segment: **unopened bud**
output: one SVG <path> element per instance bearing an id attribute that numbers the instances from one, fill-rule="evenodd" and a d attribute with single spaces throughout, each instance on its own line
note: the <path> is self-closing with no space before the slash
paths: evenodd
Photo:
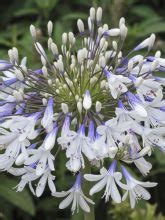
<path id="1" fill-rule="evenodd" d="M 66 45 L 67 41 L 67 33 L 63 33 L 62 36 L 62 44 Z"/>
<path id="2" fill-rule="evenodd" d="M 115 41 L 113 41 L 112 44 L 114 50 L 117 51 L 117 42 Z"/>
<path id="3" fill-rule="evenodd" d="M 48 33 L 49 37 L 50 36 L 52 35 L 53 25 L 52 21 L 49 21 L 47 25 Z"/>
<path id="4" fill-rule="evenodd" d="M 18 49 L 15 47 L 13 47 L 12 51 L 13 49 L 13 56 L 15 61 L 18 62 Z"/>
<path id="5" fill-rule="evenodd" d="M 133 67 L 134 64 L 132 60 L 129 60 L 128 65 L 127 71 L 130 72 L 132 71 Z"/>
<path id="6" fill-rule="evenodd" d="M 64 114 L 67 114 L 69 110 L 68 107 L 69 106 L 65 103 L 62 103 L 61 106 L 61 108 Z"/>
<path id="7" fill-rule="evenodd" d="M 100 7 L 97 9 L 96 16 L 97 23 L 100 23 L 102 19 L 102 8 Z"/>
<path id="8" fill-rule="evenodd" d="M 90 84 L 92 84 L 96 82 L 97 82 L 98 78 L 95 76 L 90 79 Z"/>
<path id="9" fill-rule="evenodd" d="M 47 106 L 47 100 L 48 99 L 44 98 L 42 100 L 43 105 L 46 106 Z"/>
<path id="10" fill-rule="evenodd" d="M 96 8 L 92 7 L 90 9 L 90 18 L 93 23 L 95 19 L 95 9 Z"/>
<path id="11" fill-rule="evenodd" d="M 77 108 L 80 114 L 82 111 L 82 102 L 78 101 L 77 104 Z"/>
<path id="12" fill-rule="evenodd" d="M 47 61 L 46 61 L 45 57 L 41 55 L 40 59 L 41 58 L 42 65 L 45 66 L 46 66 Z"/>
<path id="13" fill-rule="evenodd" d="M 95 107 L 96 112 L 99 113 L 101 111 L 102 107 L 102 106 L 101 102 L 97 101 Z"/>
<path id="14" fill-rule="evenodd" d="M 54 43 L 52 43 L 51 46 L 51 50 L 53 54 L 54 55 L 58 55 L 58 49 L 56 44 Z"/>
<path id="15" fill-rule="evenodd" d="M 43 66 L 42 69 L 43 74 L 46 78 L 48 76 L 48 72 L 46 66 Z"/>
<path id="16" fill-rule="evenodd" d="M 77 23 L 78 29 L 81 34 L 84 33 L 84 24 L 82 20 L 80 19 L 78 19 Z"/>
<path id="17" fill-rule="evenodd" d="M 52 80 L 50 79 L 48 79 L 48 83 L 51 87 L 52 84 Z"/>
<path id="18" fill-rule="evenodd" d="M 149 49 L 150 51 L 153 46 L 155 42 L 155 38 L 156 38 L 155 34 L 151 34 L 150 38 L 149 39 L 148 51 Z"/>
<path id="19" fill-rule="evenodd" d="M 30 32 L 33 39 L 34 40 L 36 40 L 36 34 L 37 36 L 36 32 L 36 29 L 34 25 L 30 25 Z"/>
<path id="20" fill-rule="evenodd" d="M 89 90 L 87 90 L 84 96 L 83 102 L 83 106 L 85 110 L 89 110 L 91 108 L 92 104 L 92 102 Z"/>
<path id="21" fill-rule="evenodd" d="M 151 71 L 153 71 L 158 67 L 159 63 L 159 61 L 158 60 L 154 60 L 151 65 Z"/>
<path id="22" fill-rule="evenodd" d="M 119 22 L 119 26 L 120 28 L 122 24 L 125 24 L 125 18 L 123 17 L 121 17 Z"/>
<path id="23" fill-rule="evenodd" d="M 156 58 L 160 58 L 161 56 L 161 51 L 156 51 L 155 56 Z"/>
<path id="24" fill-rule="evenodd" d="M 23 81 L 24 79 L 24 77 L 21 71 L 17 69 L 15 70 L 15 74 L 17 78 L 19 81 Z"/>

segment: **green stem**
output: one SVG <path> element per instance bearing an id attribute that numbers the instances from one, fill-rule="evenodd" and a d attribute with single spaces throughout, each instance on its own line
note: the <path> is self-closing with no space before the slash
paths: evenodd
<path id="1" fill-rule="evenodd" d="M 93 205 L 90 205 L 90 211 L 89 213 L 85 212 L 84 213 L 84 220 L 95 220 L 95 216 L 94 207 Z M 91 187 L 91 183 L 87 181 L 84 181 L 83 186 L 83 191 L 86 196 L 89 197 L 88 194 L 89 196 L 89 191 Z M 87 174 L 91 173 L 91 165 L 90 163 L 86 158 L 85 163 L 85 170 L 84 168 L 83 173 L 87 173 L 85 174 L 89 173 Z M 92 199 L 91 197 L 90 199 Z"/>

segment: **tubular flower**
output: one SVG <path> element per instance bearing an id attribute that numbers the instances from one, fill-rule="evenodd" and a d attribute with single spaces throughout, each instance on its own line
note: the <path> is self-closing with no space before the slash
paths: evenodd
<path id="1" fill-rule="evenodd" d="M 165 152 L 164 136 L 165 132 L 165 102 L 163 98 L 163 87 L 165 83 L 164 78 L 156 77 L 155 72 L 165 72 L 165 59 L 160 57 L 161 53 L 157 51 L 155 55 L 149 55 L 155 41 L 154 33 L 136 46 L 127 55 L 122 50 L 122 46 L 126 40 L 127 30 L 124 17 L 119 20 L 119 27 L 110 29 L 108 25 L 102 23 L 102 8 L 95 9 L 91 7 L 87 25 L 79 18 L 77 22 L 79 34 L 76 38 L 73 32 L 62 33 L 62 46 L 58 47 L 52 36 L 53 24 L 50 20 L 47 25 L 48 31 L 48 47 L 46 51 L 38 41 L 35 27 L 31 24 L 30 29 L 35 49 L 41 61 L 37 69 L 30 69 L 27 65 L 26 58 L 20 59 L 18 51 L 15 47 L 8 51 L 9 60 L 0 60 L 0 171 L 6 171 L 15 176 L 20 176 L 21 180 L 16 187 L 17 191 L 22 191 L 27 184 L 34 195 L 41 196 L 47 184 L 54 197 L 67 197 L 59 204 L 62 209 L 72 204 L 72 213 L 80 207 L 86 212 L 91 212 L 87 202 L 93 204 L 92 200 L 87 198 L 83 192 L 83 173 L 85 179 L 89 181 L 99 181 L 89 191 L 90 196 L 105 188 L 104 195 L 105 201 L 109 201 L 110 197 L 119 204 L 129 194 L 132 208 L 138 198 L 150 199 L 150 194 L 142 187 L 154 187 L 156 183 L 145 183 L 135 180 L 122 165 L 122 172 L 119 171 L 121 164 L 135 165 L 141 175 L 148 175 L 153 165 L 146 160 L 146 156 L 151 156 L 153 147 Z M 56 171 L 56 162 L 61 153 L 66 160 L 66 167 L 68 173 L 77 175 L 76 182 L 68 192 L 56 192 L 55 182 Z M 96 166 L 100 171 L 100 175 L 85 173 L 84 168 Z M 146 57 L 136 53 L 143 49 L 148 51 Z M 111 165 L 107 171 L 104 167 L 105 158 Z M 123 198 L 120 188 L 126 190 Z M 77 38 L 81 38 L 82 46 L 78 43 Z M 126 184 L 121 182 L 124 176 Z"/>

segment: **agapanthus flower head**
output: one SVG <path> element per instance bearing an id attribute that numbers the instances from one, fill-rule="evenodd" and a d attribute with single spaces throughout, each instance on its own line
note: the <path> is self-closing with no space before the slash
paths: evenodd
<path id="1" fill-rule="evenodd" d="M 22 191 L 27 184 L 34 195 L 41 196 L 47 184 L 53 195 L 57 197 L 68 196 L 60 204 L 61 210 L 72 203 L 72 213 L 80 207 L 86 212 L 91 211 L 87 203 L 95 204 L 84 195 L 82 185 L 85 180 L 92 181 L 99 181 L 89 191 L 90 196 L 105 188 L 104 195 L 106 203 L 111 198 L 118 203 L 130 196 L 131 207 L 135 207 L 135 202 L 138 198 L 149 199 L 151 195 L 142 187 L 154 187 L 156 183 L 143 182 L 135 180 L 122 164 L 130 166 L 134 163 L 139 173 L 146 176 L 152 168 L 152 164 L 145 160 L 145 156 L 151 156 L 152 149 L 157 148 L 165 152 L 164 136 L 165 130 L 165 102 L 163 98 L 163 87 L 165 83 L 165 79 L 156 76 L 156 72 L 165 72 L 165 58 L 160 58 L 161 54 L 159 50 L 153 55 L 149 54 L 155 42 L 155 35 L 153 34 L 136 46 L 127 54 L 121 51 L 128 31 L 125 23 L 125 19 L 121 17 L 118 28 L 109 28 L 107 24 L 102 24 L 102 8 L 95 9 L 91 7 L 87 24 L 78 18 L 77 24 L 79 35 L 75 36 L 73 32 L 63 33 L 61 47 L 59 47 L 52 37 L 53 24 L 50 20 L 47 25 L 48 31 L 48 49 L 44 48 L 38 41 L 35 26 L 31 25 L 30 30 L 36 51 L 41 61 L 37 69 L 29 69 L 26 63 L 26 58 L 20 59 L 18 50 L 14 47 L 8 51 L 10 61 L 0 60 L 0 151 L 0 171 L 6 171 L 15 176 L 21 176 L 21 180 L 17 187 L 17 191 Z M 76 181 L 72 188 L 65 192 L 56 192 L 55 182 L 56 168 L 55 164 L 59 154 L 63 154 L 67 158 L 66 169 L 72 174 L 76 174 Z M 99 175 L 85 174 L 84 168 L 88 166 L 96 166 L 100 171 Z M 136 53 L 143 49 L 148 51 L 145 56 Z M 110 164 L 109 169 L 104 168 L 106 159 Z M 119 189 L 126 190 L 123 198 Z M 77 37 L 81 39 L 82 45 L 77 42 Z M 126 184 L 122 182 L 124 177 Z"/>

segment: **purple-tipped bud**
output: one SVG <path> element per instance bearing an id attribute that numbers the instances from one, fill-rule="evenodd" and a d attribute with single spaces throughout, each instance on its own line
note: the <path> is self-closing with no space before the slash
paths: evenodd
<path id="1" fill-rule="evenodd" d="M 41 122 L 42 126 L 45 128 L 53 124 L 53 113 L 54 115 L 53 110 L 53 104 L 54 102 L 52 97 L 50 97 L 48 101 L 47 107 L 46 107 L 43 118 Z"/>
<path id="2" fill-rule="evenodd" d="M 92 121 L 90 121 L 88 132 L 88 136 L 92 141 L 94 138 L 95 130 L 94 126 L 94 122 Z"/>
<path id="3" fill-rule="evenodd" d="M 45 139 L 44 142 L 44 148 L 47 150 L 49 150 L 53 148 L 55 144 L 56 138 L 58 131 L 58 127 L 54 127 L 54 128 L 51 132 L 47 134 Z"/>
<path id="4" fill-rule="evenodd" d="M 65 118 L 62 128 L 61 132 L 61 136 L 65 136 L 68 132 L 70 129 L 70 116 L 67 115 Z"/>

